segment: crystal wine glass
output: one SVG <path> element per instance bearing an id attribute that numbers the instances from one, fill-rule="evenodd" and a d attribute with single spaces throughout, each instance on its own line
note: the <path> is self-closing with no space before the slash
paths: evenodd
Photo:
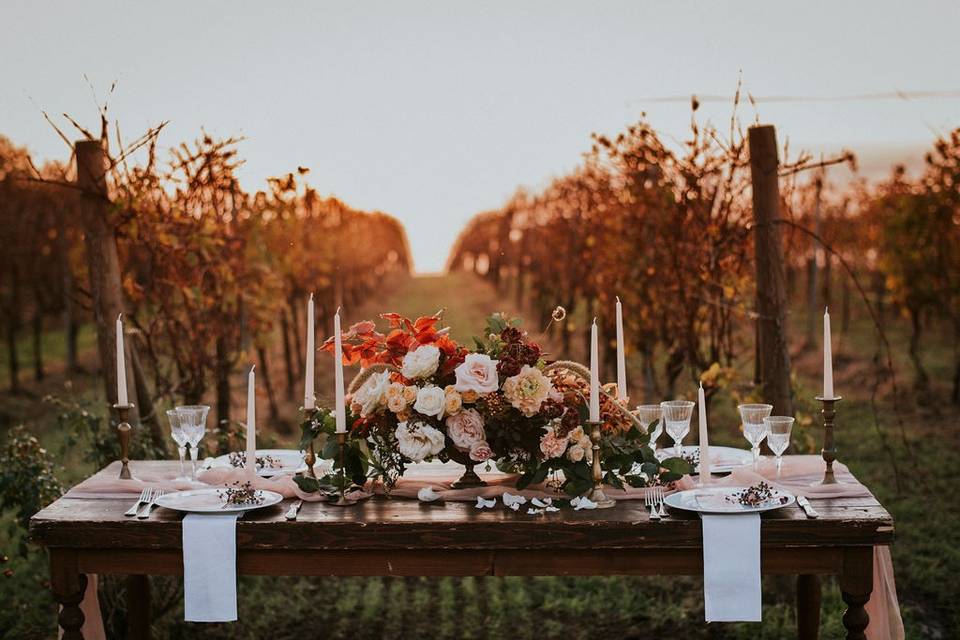
<path id="1" fill-rule="evenodd" d="M 780 477 L 782 465 L 782 455 L 789 446 L 792 428 L 795 418 L 787 416 L 770 416 L 764 419 L 765 428 L 767 433 L 767 441 L 768 445 L 776 457 L 776 461 L 777 477 Z"/>
<path id="2" fill-rule="evenodd" d="M 186 474 L 184 464 L 188 439 L 181 426 L 179 414 L 175 409 L 165 411 L 170 425 L 171 435 L 176 444 L 180 462 L 180 474 L 174 479 L 178 481 L 186 481 L 190 479 Z"/>
<path id="3" fill-rule="evenodd" d="M 682 456 L 681 440 L 686 436 L 689 431 L 692 414 L 695 403 L 691 401 L 681 400 L 673 400 L 661 402 L 662 415 L 667 434 L 673 439 L 675 448 L 675 456 Z"/>
<path id="4" fill-rule="evenodd" d="M 206 420 L 210 407 L 205 405 L 187 405 L 175 407 L 180 419 L 181 426 L 189 442 L 192 467 L 192 473 L 191 478 L 196 481 L 197 475 L 196 465 L 198 456 L 198 449 L 200 442 L 205 434 L 205 428 Z"/>
<path id="5" fill-rule="evenodd" d="M 662 410 L 660 404 L 648 404 L 637 407 L 637 417 L 644 431 L 649 433 L 649 425 L 656 422 L 653 433 L 650 434 L 648 446 L 655 451 L 657 439 L 663 433 Z"/>
<path id="6" fill-rule="evenodd" d="M 760 446 L 764 438 L 768 434 L 764 421 L 771 414 L 773 407 L 768 404 L 742 404 L 738 406 L 741 418 L 744 436 L 751 445 L 753 454 L 754 466 L 760 460 Z"/>

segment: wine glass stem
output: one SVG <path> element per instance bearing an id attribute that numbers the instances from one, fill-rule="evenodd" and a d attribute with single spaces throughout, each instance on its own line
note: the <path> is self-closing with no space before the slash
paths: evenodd
<path id="1" fill-rule="evenodd" d="M 180 479 L 186 477 L 185 470 L 185 458 L 186 452 L 185 447 L 181 446 L 177 448 L 179 456 L 180 468 Z"/>
<path id="2" fill-rule="evenodd" d="M 782 461 L 782 455 L 778 454 L 776 458 L 776 470 L 777 478 L 779 479 L 781 475 Z"/>
<path id="3" fill-rule="evenodd" d="M 681 457 L 682 453 L 681 440 L 675 440 L 675 454 L 677 457 Z"/>
<path id="4" fill-rule="evenodd" d="M 755 467 L 758 462 L 759 462 L 760 458 L 760 447 L 755 445 L 752 449 L 752 453 Z"/>
<path id="5" fill-rule="evenodd" d="M 198 454 L 198 450 L 196 445 L 191 444 L 190 452 L 192 472 L 191 473 L 191 479 L 196 481 L 197 477 L 197 473 L 196 466 Z"/>

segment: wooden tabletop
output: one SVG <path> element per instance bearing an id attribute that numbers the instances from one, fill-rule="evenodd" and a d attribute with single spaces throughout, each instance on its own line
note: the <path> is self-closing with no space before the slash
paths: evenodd
<path id="1" fill-rule="evenodd" d="M 652 522 L 641 500 L 623 500 L 611 509 L 575 511 L 569 508 L 536 516 L 508 510 L 501 505 L 480 511 L 471 502 L 423 503 L 408 499 L 375 497 L 351 507 L 336 507 L 322 502 L 304 503 L 296 522 L 283 519 L 291 500 L 246 514 L 237 524 L 238 549 L 393 550 L 600 549 L 700 548 L 702 524 L 696 514 L 672 510 L 668 519 Z M 137 496 L 122 499 L 61 498 L 31 518 L 30 535 L 33 542 L 50 547 L 136 549 L 181 549 L 181 513 L 157 507 L 146 521 L 123 515 Z M 809 520 L 797 505 L 762 514 L 762 545 L 766 547 L 836 547 L 891 544 L 895 535 L 892 517 L 872 495 L 860 498 L 810 500 L 821 518 Z M 178 463 L 169 461 L 136 461 L 131 466 L 152 472 L 173 471 Z M 118 462 L 98 472 L 109 476 L 118 474 Z"/>

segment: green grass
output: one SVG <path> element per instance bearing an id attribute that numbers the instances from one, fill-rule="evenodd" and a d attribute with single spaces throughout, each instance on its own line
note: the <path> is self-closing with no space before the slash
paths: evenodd
<path id="1" fill-rule="evenodd" d="M 66 332 L 60 329 L 46 331 L 42 334 L 41 343 L 41 357 L 45 367 L 50 373 L 61 373 L 66 356 Z M 17 341 L 17 350 L 20 366 L 20 382 L 24 385 L 32 383 L 34 375 L 34 366 L 35 362 L 32 345 L 32 335 L 26 330 L 22 330 Z M 96 335 L 92 325 L 82 325 L 79 330 L 77 338 L 78 355 L 84 354 L 96 348 Z M 0 346 L 0 388 L 5 389 L 9 387 L 10 381 L 10 375 L 8 367 L 8 356 L 9 352 L 5 340 Z"/>
<path id="2" fill-rule="evenodd" d="M 173 591 L 170 610 L 156 620 L 155 638 L 299 638 L 321 635 L 332 639 L 427 638 L 523 639 L 616 637 L 624 639 L 658 637 L 730 639 L 775 639 L 795 637 L 793 581 L 788 578 L 765 578 L 762 624 L 703 624 L 702 581 L 697 578 L 362 578 L 324 579 L 243 577 L 240 581 L 240 623 L 227 625 L 203 625 L 183 623 L 181 596 Z M 874 343 L 868 320 L 857 317 L 846 335 L 836 328 L 838 339 L 837 389 L 846 398 L 839 408 L 837 438 L 841 458 L 894 515 L 898 530 L 893 555 L 908 638 L 949 638 L 960 625 L 957 603 L 960 597 L 960 521 L 953 483 L 960 462 L 960 413 L 944 403 L 951 364 L 946 339 L 931 333 L 925 353 L 938 402 L 916 403 L 910 395 L 901 399 L 901 411 L 910 437 L 911 457 L 900 440 L 892 404 L 887 399 L 879 405 L 880 430 L 886 434 L 900 468 L 903 491 L 898 492 L 889 457 L 881 441 L 869 403 Z M 352 322 L 387 310 L 415 316 L 446 307 L 445 321 L 461 341 L 480 331 L 486 314 L 503 306 L 495 292 L 485 284 L 462 274 L 439 278 L 421 278 L 400 282 L 392 293 L 347 316 Z M 0 594 L 8 611 L 0 620 L 1 638 L 47 637 L 53 627 L 54 605 L 39 583 L 46 578 L 43 556 L 37 552 L 24 559 L 10 554 L 6 567 L 14 570 L 13 578 L 0 578 Z M 733 398 L 721 393 L 711 407 L 712 437 L 716 443 L 746 446 L 738 431 Z M 819 385 L 819 352 L 815 349 L 795 357 L 799 398 L 809 412 Z M 821 638 L 842 637 L 842 605 L 835 580 L 825 579 Z M 905 355 L 905 330 L 900 322 L 890 327 L 901 391 L 909 392 L 912 378 Z M 41 425 L 31 422 L 51 450 L 59 452 L 64 439 L 46 415 Z M 820 430 L 812 427 L 799 430 L 794 447 L 819 446 Z M 88 471 L 73 456 L 65 460 L 65 475 L 74 479 Z M 802 336 L 803 310 L 790 316 L 794 337 Z M 155 600 L 177 583 L 156 579 Z M 34 400 L 18 409 L 23 415 L 42 414 Z M 323 366 L 318 364 L 318 389 L 328 386 Z M 740 368 L 741 377 L 749 379 L 750 369 L 747 357 Z M 0 532 L 9 533 L 9 515 L 0 520 Z M 12 399 L 0 395 L 0 409 L 7 411 Z M 13 548 L 18 533 L 14 531 L 3 548 Z"/>

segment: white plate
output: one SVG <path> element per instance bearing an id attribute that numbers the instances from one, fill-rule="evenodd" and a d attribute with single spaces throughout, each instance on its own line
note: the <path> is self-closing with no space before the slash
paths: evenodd
<path id="1" fill-rule="evenodd" d="M 174 492 L 164 494 L 156 500 L 156 505 L 185 513 L 202 513 L 206 514 L 219 513 L 244 512 L 271 506 L 279 503 L 283 500 L 283 496 L 276 492 L 265 490 L 257 490 L 257 494 L 262 499 L 259 503 L 246 505 L 226 504 L 219 494 L 224 489 L 199 489 Z"/>
<path id="2" fill-rule="evenodd" d="M 723 474 L 730 473 L 733 469 L 753 463 L 753 456 L 750 450 L 721 446 L 710 446 L 711 459 L 711 473 Z M 661 460 L 675 455 L 673 446 L 656 451 L 657 456 Z M 681 446 L 682 455 L 690 457 L 698 453 L 700 446 Z"/>
<path id="3" fill-rule="evenodd" d="M 733 496 L 747 487 L 703 487 L 677 492 L 666 496 L 664 501 L 667 506 L 678 509 L 702 513 L 723 514 L 755 513 L 773 510 L 788 506 L 795 502 L 795 496 L 787 492 L 774 489 L 771 500 L 756 506 L 741 505 Z"/>
<path id="4" fill-rule="evenodd" d="M 297 450 L 281 449 L 258 449 L 255 454 L 259 458 L 269 456 L 279 461 L 279 466 L 258 469 L 258 477 L 271 477 L 283 474 L 292 474 L 306 469 L 301 452 Z M 229 454 L 213 458 L 210 468 L 227 468 L 231 467 Z M 246 452 L 238 452 L 244 454 Z"/>

